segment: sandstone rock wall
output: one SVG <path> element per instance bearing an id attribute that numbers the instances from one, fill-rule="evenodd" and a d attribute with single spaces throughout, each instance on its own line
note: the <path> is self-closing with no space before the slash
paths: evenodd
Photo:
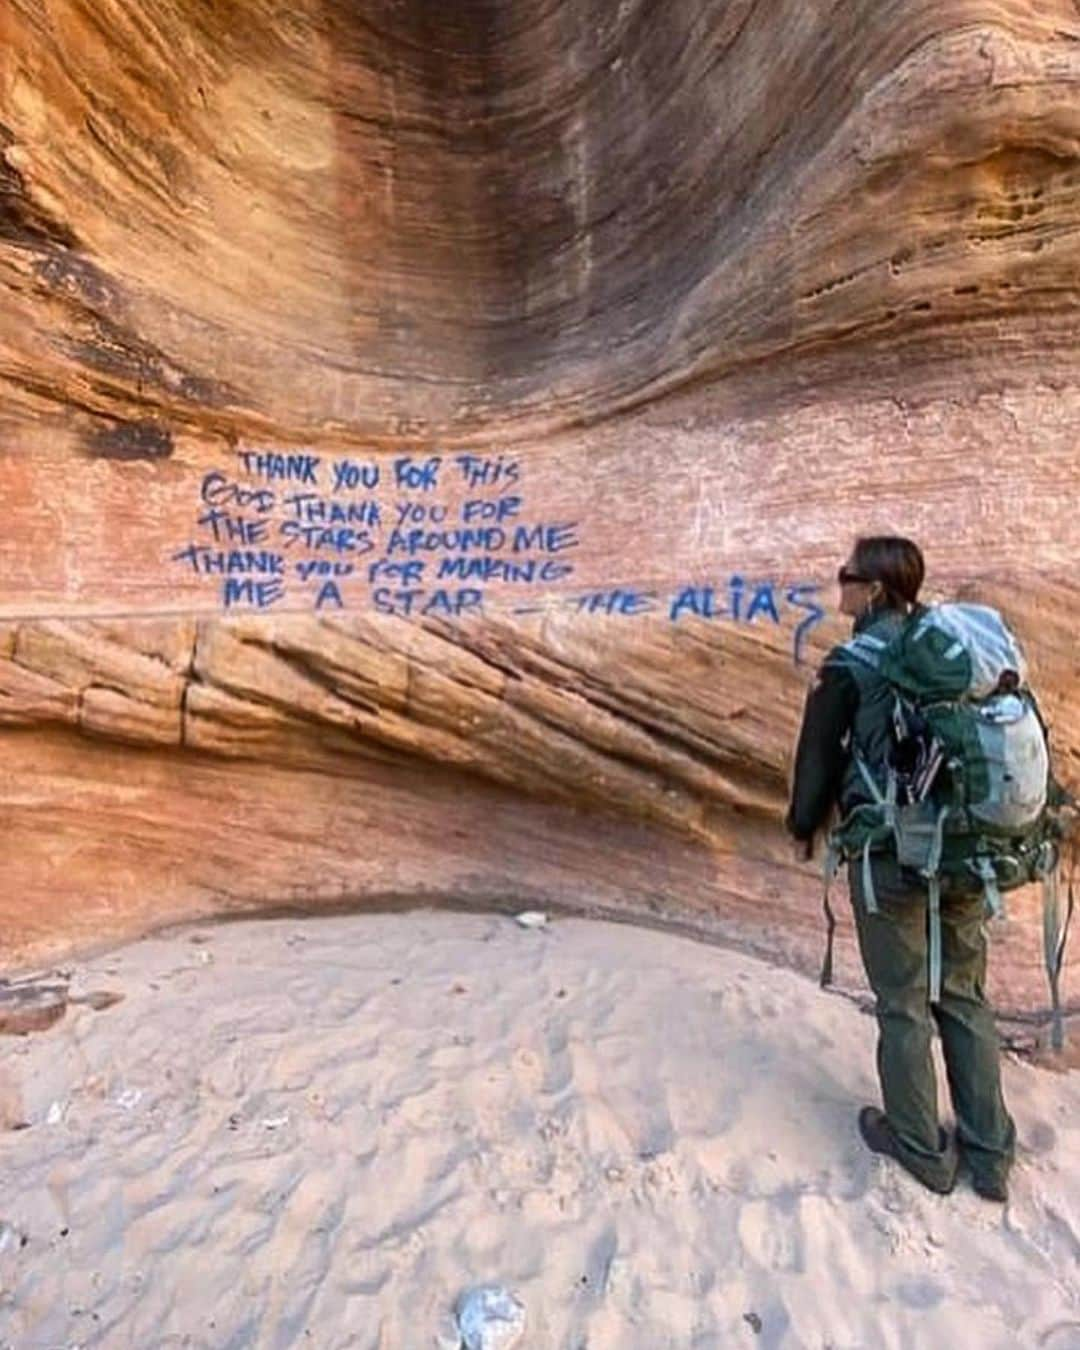
<path id="1" fill-rule="evenodd" d="M 117 0 L 14 0 L 0 14 L 0 495 L 0 760 L 7 881 L 0 904 L 8 964 L 197 912 L 416 900 L 591 907 L 721 934 L 809 967 L 818 941 L 815 880 L 789 865 L 778 825 L 806 674 L 841 627 L 828 616 L 831 575 L 855 531 L 902 530 L 924 542 L 936 589 L 999 602 L 1024 635 L 1051 721 L 1062 777 L 1080 783 L 1076 624 L 1080 147 L 1080 15 L 1065 0 L 967 0 L 947 6 L 743 0 L 428 5 Z M 565 531 L 551 583 L 485 582 L 481 604 L 389 614 L 367 569 L 383 557 L 398 504 L 442 501 L 458 521 L 470 492 L 441 490 L 459 453 L 516 467 L 521 520 Z M 207 543 L 205 476 L 278 493 L 271 525 L 280 531 L 285 489 L 246 472 L 244 454 L 310 455 L 328 500 L 333 463 L 379 466 L 384 521 L 368 552 L 276 542 L 289 583 L 222 612 L 222 585 L 176 555 Z M 1038 936 L 1029 897 L 1003 932 L 998 991 L 1015 1008 L 1040 1006 Z M 402 457 L 444 465 L 438 492 L 398 490 L 392 466 Z M 328 604 L 295 567 L 302 560 L 353 564 Z M 496 502 L 506 482 L 471 494 Z"/>

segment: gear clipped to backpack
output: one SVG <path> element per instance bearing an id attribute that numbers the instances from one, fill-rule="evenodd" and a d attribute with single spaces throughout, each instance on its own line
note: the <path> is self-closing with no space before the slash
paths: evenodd
<path id="1" fill-rule="evenodd" d="M 928 884 L 930 999 L 939 1001 L 941 980 L 940 894 L 982 892 L 989 915 L 1003 914 L 1002 893 L 1039 880 L 1044 888 L 1044 952 L 1052 1002 L 1052 1045 L 1059 1050 L 1065 1040 L 1059 981 L 1072 905 L 1071 885 L 1064 915 L 1058 882 L 1065 811 L 1072 803 L 1052 777 L 1046 728 L 1027 680 L 1026 664 L 1017 641 L 996 609 L 962 602 L 917 607 L 890 643 L 862 634 L 843 645 L 844 657 L 872 668 L 887 680 L 895 697 L 890 754 L 876 771 L 856 757 L 856 766 L 872 800 L 855 808 L 830 836 L 826 884 L 841 859 L 861 858 L 864 901 L 869 911 L 877 910 L 869 857 L 877 849 L 894 847 L 900 865 L 918 872 Z M 832 972 L 827 953 L 823 984 Z"/>

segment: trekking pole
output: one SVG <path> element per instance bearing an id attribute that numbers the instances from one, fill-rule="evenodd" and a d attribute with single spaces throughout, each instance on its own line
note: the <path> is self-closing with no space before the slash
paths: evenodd
<path id="1" fill-rule="evenodd" d="M 1051 1047 L 1056 1053 L 1064 1050 L 1065 1036 L 1064 1017 L 1061 1000 L 1060 985 L 1069 930 L 1075 906 L 1075 881 L 1079 849 L 1075 836 L 1070 842 L 1070 860 L 1066 890 L 1065 914 L 1062 921 L 1057 893 L 1056 877 L 1049 879 L 1053 892 L 1044 908 L 1044 952 L 1051 999 Z"/>

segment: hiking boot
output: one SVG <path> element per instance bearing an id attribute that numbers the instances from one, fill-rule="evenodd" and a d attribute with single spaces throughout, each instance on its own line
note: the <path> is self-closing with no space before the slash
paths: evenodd
<path id="1" fill-rule="evenodd" d="M 1002 1204 L 1006 1203 L 1008 1199 L 1008 1193 L 1007 1184 L 1004 1178 L 992 1176 L 982 1176 L 972 1175 L 972 1185 L 975 1193 L 987 1201 Z"/>
<path id="2" fill-rule="evenodd" d="M 893 1158 L 898 1163 L 926 1188 L 938 1194 L 949 1194 L 955 1186 L 955 1167 L 952 1171 L 947 1181 L 943 1181 L 916 1167 L 911 1157 L 898 1140 L 884 1113 L 876 1107 L 866 1106 L 859 1113 L 858 1122 L 860 1133 L 867 1146 L 872 1152 Z M 940 1135 L 941 1149 L 945 1150 L 947 1141 L 943 1130 Z"/>
<path id="3" fill-rule="evenodd" d="M 958 1128 L 957 1140 L 961 1158 L 970 1175 L 972 1187 L 976 1194 L 986 1201 L 1004 1205 L 1008 1200 L 1008 1180 L 1013 1167 L 1016 1133 L 1014 1123 L 1006 1117 L 1007 1132 L 1002 1145 L 996 1148 L 980 1147 L 971 1142 L 962 1125 Z"/>

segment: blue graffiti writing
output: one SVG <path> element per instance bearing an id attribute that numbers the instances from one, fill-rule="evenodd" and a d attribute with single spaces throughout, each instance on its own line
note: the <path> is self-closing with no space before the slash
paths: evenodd
<path id="1" fill-rule="evenodd" d="M 457 528 L 428 531 L 421 529 L 403 530 L 396 528 L 391 532 L 386 548 L 387 557 L 399 553 L 414 554 L 418 552 L 459 552 L 474 551 L 495 552 L 502 548 L 506 541 L 505 532 L 498 526 L 484 528 Z"/>
<path id="2" fill-rule="evenodd" d="M 350 527 L 328 527 L 320 525 L 307 525 L 295 520 L 286 520 L 280 523 L 280 534 L 285 543 L 285 547 L 291 549 L 298 545 L 312 551 L 324 549 L 341 553 L 357 553 L 364 554 L 374 550 L 375 544 L 368 531 L 358 531 Z"/>
<path id="3" fill-rule="evenodd" d="M 788 602 L 795 607 L 806 611 L 806 615 L 796 627 L 793 642 L 794 663 L 801 664 L 806 640 L 812 630 L 825 619 L 825 610 L 816 598 L 820 593 L 820 587 L 812 582 L 790 586 L 785 594 Z"/>
<path id="4" fill-rule="evenodd" d="M 335 493 L 346 490 L 354 491 L 362 487 L 366 490 L 374 490 L 381 480 L 378 464 L 357 463 L 349 459 L 333 461 L 332 467 L 333 479 L 333 489 Z"/>
<path id="5" fill-rule="evenodd" d="M 439 470 L 442 460 L 438 457 L 432 457 L 419 461 L 412 457 L 403 457 L 393 461 L 394 478 L 397 489 L 429 491 L 437 488 Z"/>
<path id="6" fill-rule="evenodd" d="M 534 526 L 518 525 L 514 530 L 512 547 L 514 552 L 542 551 L 554 553 L 578 546 L 579 541 L 576 535 L 577 522 L 554 524 L 541 524 Z"/>
<path id="7" fill-rule="evenodd" d="M 740 575 L 733 575 L 725 588 L 720 589 L 711 585 L 692 585 L 683 587 L 672 598 L 669 611 L 670 620 L 676 621 L 685 616 L 709 619 L 729 618 L 737 622 L 752 622 L 762 615 L 774 623 L 781 622 L 775 595 L 776 585 L 770 581 L 749 585 Z M 743 602 L 748 591 L 752 595 L 744 613 Z"/>
<path id="8" fill-rule="evenodd" d="M 368 582 L 373 585 L 377 580 L 387 582 L 397 580 L 402 586 L 411 587 L 419 585 L 425 566 L 424 560 L 412 559 L 405 561 L 393 561 L 381 559 L 368 566 Z"/>
<path id="9" fill-rule="evenodd" d="M 482 611 L 483 592 L 478 589 L 463 588 L 455 591 L 441 589 L 433 591 L 414 589 L 393 592 L 388 588 L 378 588 L 373 593 L 372 598 L 376 611 L 386 615 L 405 616 L 411 615 L 455 617 L 466 611 Z"/>
<path id="10" fill-rule="evenodd" d="M 452 579 L 485 582 L 551 583 L 563 580 L 574 572 L 574 564 L 567 562 L 558 562 L 552 559 L 526 559 L 518 560 L 494 558 L 488 556 L 470 557 L 442 557 L 438 562 L 437 580 Z"/>
<path id="11" fill-rule="evenodd" d="M 755 588 L 754 592 L 746 613 L 746 622 L 750 623 L 760 614 L 764 614 L 774 623 L 780 623 L 780 617 L 776 603 L 774 589 L 772 583 L 766 583 Z"/>
<path id="12" fill-rule="evenodd" d="M 522 499 L 517 496 L 504 496 L 494 499 L 472 499 L 465 502 L 462 508 L 461 519 L 467 525 L 475 520 L 500 523 L 518 514 L 522 505 Z"/>
<path id="13" fill-rule="evenodd" d="M 742 601 L 746 586 L 744 578 L 736 574 L 730 577 L 728 584 L 728 591 L 731 617 L 737 622 L 742 618 Z"/>
<path id="14" fill-rule="evenodd" d="M 294 518 L 306 524 L 332 525 L 337 524 L 361 525 L 375 527 L 381 523 L 381 515 L 378 503 L 372 500 L 341 502 L 329 501 L 315 494 L 305 493 L 292 495 L 285 498 L 283 504 L 292 508 Z"/>
<path id="15" fill-rule="evenodd" d="M 658 597 L 656 592 L 616 588 L 585 593 L 576 599 L 576 607 L 579 612 L 630 615 L 652 612 L 658 608 Z"/>
<path id="16" fill-rule="evenodd" d="M 397 502 L 398 525 L 409 523 L 421 524 L 427 521 L 437 524 L 444 522 L 447 516 L 447 508 L 443 505 L 406 502 Z"/>
<path id="17" fill-rule="evenodd" d="M 257 573 L 269 575 L 282 575 L 284 571 L 284 561 L 281 554 L 264 550 L 219 550 L 193 543 L 172 555 L 172 561 L 189 562 L 195 574 L 210 575 L 241 573 Z"/>
<path id="18" fill-rule="evenodd" d="M 458 467 L 466 486 L 470 489 L 503 485 L 511 486 L 517 483 L 520 477 L 520 467 L 518 461 L 500 456 L 492 458 L 468 454 L 461 454 L 455 457 L 455 463 Z"/>
<path id="19" fill-rule="evenodd" d="M 343 603 L 339 588 L 333 580 L 324 582 L 319 591 L 315 601 L 315 610 L 321 609 L 324 605 L 332 603 L 337 608 L 343 608 Z"/>
<path id="20" fill-rule="evenodd" d="M 266 452 L 238 451 L 237 454 L 247 474 L 273 481 L 294 481 L 317 486 L 316 472 L 321 459 L 317 456 L 306 454 L 283 454 Z"/>
<path id="21" fill-rule="evenodd" d="M 249 605 L 262 609 L 270 607 L 284 596 L 284 585 L 281 580 L 259 581 L 249 578 L 242 580 L 230 576 L 224 582 L 222 594 L 224 606 L 228 608 L 238 605 Z"/>
<path id="22" fill-rule="evenodd" d="M 318 559 L 301 559 L 294 564 L 296 572 L 301 581 L 306 581 L 314 577 L 334 577 L 338 578 L 352 575 L 355 570 L 353 563 L 334 560 Z"/>
<path id="23" fill-rule="evenodd" d="M 669 619 L 674 623 L 686 615 L 702 618 L 714 618 L 719 616 L 715 603 L 715 592 L 712 586 L 689 586 L 682 589 L 672 598 L 669 609 Z"/>
<path id="24" fill-rule="evenodd" d="M 570 589 L 582 568 L 576 555 L 585 526 L 577 520 L 554 519 L 530 511 L 522 464 L 514 454 L 439 451 L 370 457 L 240 450 L 232 472 L 210 471 L 201 477 L 198 531 L 170 558 L 190 576 L 212 578 L 226 607 L 270 608 L 287 595 L 293 604 L 323 611 L 367 606 L 384 615 L 451 618 L 495 607 L 490 597 L 502 587 L 507 612 L 521 614 L 559 610 L 585 616 L 654 617 L 674 624 L 707 621 L 780 629 L 791 634 L 795 663 L 801 664 L 812 634 L 825 617 L 818 584 L 755 578 L 738 572 L 653 590 L 655 578 L 637 583 L 589 577 L 586 589 Z"/>
<path id="25" fill-rule="evenodd" d="M 197 518 L 197 524 L 210 529 L 216 543 L 237 543 L 251 546 L 265 542 L 269 529 L 269 523 L 265 520 L 248 521 L 241 517 L 234 517 L 217 507 Z"/>
<path id="26" fill-rule="evenodd" d="M 202 501 L 207 505 L 223 507 L 234 506 L 242 508 L 250 507 L 260 514 L 265 514 L 273 510 L 276 500 L 274 492 L 269 489 L 254 489 L 234 482 L 218 471 L 212 471 L 203 477 L 200 492 Z"/>
<path id="27" fill-rule="evenodd" d="M 782 587 L 771 581 L 751 583 L 736 575 L 730 578 L 725 589 L 707 585 L 684 586 L 672 595 L 669 605 L 669 618 L 673 623 L 687 617 L 707 619 L 727 619 L 748 624 L 763 620 L 775 625 L 782 623 L 781 608 L 787 606 L 803 613 L 793 633 L 793 653 L 796 664 L 801 664 L 807 639 L 812 631 L 825 618 L 825 611 L 816 598 L 821 590 L 815 583 L 803 583 Z"/>

